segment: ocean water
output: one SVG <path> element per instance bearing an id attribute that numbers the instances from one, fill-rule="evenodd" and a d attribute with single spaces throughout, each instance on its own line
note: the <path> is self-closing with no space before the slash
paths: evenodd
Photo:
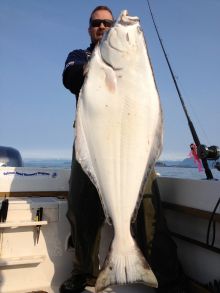
<path id="1" fill-rule="evenodd" d="M 157 166 L 156 168 L 156 172 L 160 174 L 161 176 L 177 178 L 197 179 L 201 180 L 206 178 L 205 172 L 199 172 L 197 168 L 172 167 L 161 167 Z M 52 168 L 62 168 L 67 169 L 71 168 L 71 160 L 53 159 L 49 160 L 24 160 L 24 166 L 27 167 Z M 214 178 L 220 180 L 220 172 L 216 169 L 211 169 Z"/>
<path id="2" fill-rule="evenodd" d="M 194 179 L 203 180 L 201 179 L 206 179 L 206 175 L 204 171 L 200 172 L 199 172 L 197 168 L 192 168 L 174 167 L 156 167 L 156 170 L 161 176 L 179 178 Z M 216 169 L 211 169 L 214 179 L 220 180 L 220 171 L 219 171 Z"/>

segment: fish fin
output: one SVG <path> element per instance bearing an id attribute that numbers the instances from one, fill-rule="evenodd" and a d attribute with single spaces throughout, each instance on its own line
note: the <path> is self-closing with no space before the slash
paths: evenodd
<path id="1" fill-rule="evenodd" d="M 129 253 L 118 253 L 113 249 L 114 245 L 114 239 L 111 247 L 109 256 L 106 258 L 105 262 L 96 282 L 95 291 L 97 293 L 101 292 L 106 288 L 111 285 L 130 283 L 146 283 L 148 286 L 157 288 L 158 286 L 157 280 L 154 274 L 137 245 L 133 241 L 133 247 L 129 249 Z"/>
<path id="2" fill-rule="evenodd" d="M 87 141 L 85 136 L 83 123 L 81 117 L 82 98 L 79 98 L 77 109 L 76 137 L 75 144 L 76 159 L 80 164 L 85 173 L 87 174 L 93 183 L 97 186 L 97 179 L 94 171 L 92 163 L 91 165 L 90 153 L 88 148 Z"/>
<path id="3" fill-rule="evenodd" d="M 77 108 L 76 138 L 75 143 L 75 149 L 76 159 L 81 166 L 83 170 L 87 175 L 90 179 L 96 188 L 99 195 L 104 212 L 107 221 L 111 226 L 112 222 L 112 221 L 108 214 L 107 210 L 103 202 L 101 194 L 100 189 L 99 183 L 95 173 L 91 158 L 91 157 L 87 143 L 87 140 L 85 136 L 84 127 L 81 117 L 81 110 L 82 104 L 83 102 L 81 97 L 79 97 Z"/>
<path id="4" fill-rule="evenodd" d="M 161 153 L 162 149 L 163 139 L 162 129 L 163 125 L 162 111 L 160 107 L 160 113 L 157 126 L 156 128 L 157 130 L 154 137 L 154 142 L 152 143 L 152 147 L 150 153 L 147 166 L 146 169 L 145 174 L 142 181 L 138 199 L 134 210 L 132 216 L 131 221 L 133 224 L 136 220 L 136 219 L 138 212 L 143 196 L 145 187 L 148 183 L 148 178 L 151 173 L 154 169 L 156 161 L 159 157 Z"/>

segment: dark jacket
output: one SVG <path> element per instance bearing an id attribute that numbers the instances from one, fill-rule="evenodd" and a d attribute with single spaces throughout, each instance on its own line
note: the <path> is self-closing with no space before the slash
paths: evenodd
<path id="1" fill-rule="evenodd" d="M 65 63 L 65 67 L 63 73 L 63 82 L 64 86 L 68 89 L 74 94 L 76 95 L 76 99 L 78 100 L 79 93 L 84 81 L 84 74 L 83 76 L 84 65 L 87 64 L 91 56 L 91 54 L 94 48 L 94 44 L 91 44 L 86 50 L 78 49 L 80 50 L 75 50 L 69 53 Z"/>

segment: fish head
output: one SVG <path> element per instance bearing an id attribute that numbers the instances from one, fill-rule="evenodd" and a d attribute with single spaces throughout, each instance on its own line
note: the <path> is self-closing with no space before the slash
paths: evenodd
<path id="1" fill-rule="evenodd" d="M 99 45 L 101 56 L 103 61 L 109 65 L 114 69 L 121 69 L 125 67 L 124 65 L 130 61 L 132 55 L 135 59 L 135 54 L 137 54 L 140 47 L 144 43 L 144 38 L 142 30 L 140 25 L 140 21 L 139 17 L 135 16 L 129 16 L 127 10 L 123 10 L 112 28 L 104 34 L 104 35 Z"/>

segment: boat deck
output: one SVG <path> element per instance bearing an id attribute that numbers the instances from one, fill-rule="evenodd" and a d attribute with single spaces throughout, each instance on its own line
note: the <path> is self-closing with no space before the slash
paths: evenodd
<path id="1" fill-rule="evenodd" d="M 106 288 L 102 293 L 151 293 L 156 292 L 156 290 L 145 285 L 141 284 L 131 284 L 129 285 L 115 286 Z M 59 293 L 59 288 L 54 288 L 53 292 L 51 289 L 46 289 L 38 291 L 26 292 L 29 293 Z M 95 293 L 95 288 L 93 287 L 86 287 L 84 291 L 81 293 Z M 20 293 L 19 291 L 18 293 Z"/>

